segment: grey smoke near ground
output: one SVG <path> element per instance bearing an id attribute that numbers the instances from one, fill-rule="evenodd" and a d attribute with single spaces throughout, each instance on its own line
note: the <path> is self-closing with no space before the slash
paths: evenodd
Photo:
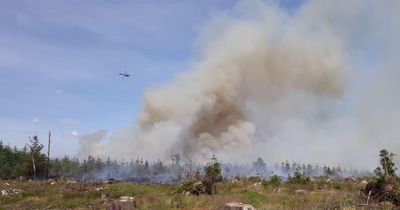
<path id="1" fill-rule="evenodd" d="M 339 0 L 341 1 L 308 1 L 293 14 L 289 14 L 274 1 L 241 1 L 233 10 L 216 17 L 199 37 L 197 56 L 189 69 L 164 86 L 148 90 L 144 95 L 142 108 L 136 129 L 125 129 L 113 133 L 108 141 L 93 140 L 93 135 L 82 136 L 80 155 L 91 154 L 101 156 L 135 158 L 139 156 L 149 160 L 168 159 L 172 154 L 180 153 L 185 160 L 202 162 L 214 154 L 225 162 L 247 162 L 261 156 L 268 162 L 287 160 L 365 167 L 376 166 L 377 151 L 384 147 L 400 153 L 400 146 L 397 142 L 400 117 L 398 90 L 400 77 L 395 59 L 399 51 L 399 41 L 400 1 Z M 105 137 L 101 132 L 100 139 Z"/>
<path id="2" fill-rule="evenodd" d="M 106 136 L 107 132 L 106 130 L 100 130 L 98 131 L 80 136 L 79 140 L 80 146 L 80 148 L 77 155 L 79 159 L 80 158 L 83 159 L 88 157 L 88 155 L 102 155 L 98 153 L 98 152 L 102 150 L 102 142 L 100 141 L 104 140 L 105 136 Z"/>

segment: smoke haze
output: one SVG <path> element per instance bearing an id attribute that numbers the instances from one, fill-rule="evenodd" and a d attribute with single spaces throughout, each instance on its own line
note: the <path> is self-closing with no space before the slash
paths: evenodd
<path id="1" fill-rule="evenodd" d="M 293 14 L 289 14 L 274 1 L 242 1 L 233 9 L 214 18 L 204 30 L 196 44 L 197 53 L 188 70 L 178 75 L 167 85 L 150 89 L 144 94 L 142 107 L 136 127 L 113 132 L 109 138 L 104 130 L 81 136 L 80 157 L 90 155 L 118 158 L 135 158 L 139 156 L 149 160 L 168 159 L 173 154 L 180 153 L 185 160 L 202 162 L 214 154 L 224 162 L 248 162 L 262 156 L 267 162 L 278 162 L 284 160 L 366 167 L 376 166 L 377 151 L 385 147 L 399 154 L 398 132 L 400 123 L 399 99 L 396 92 L 400 89 L 398 63 L 395 59 L 399 51 L 399 33 L 397 25 L 400 21 L 400 3 L 396 1 L 346 1 L 308 1 Z"/>

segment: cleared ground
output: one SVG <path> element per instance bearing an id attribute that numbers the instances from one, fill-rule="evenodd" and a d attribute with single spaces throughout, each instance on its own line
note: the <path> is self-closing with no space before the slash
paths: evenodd
<path id="1" fill-rule="evenodd" d="M 136 198 L 137 209 L 220 209 L 226 202 L 240 202 L 253 205 L 257 209 L 363 209 L 371 208 L 362 206 L 366 201 L 359 197 L 360 191 L 365 185 L 365 179 L 351 179 L 333 180 L 319 179 L 313 180 L 311 184 L 305 185 L 293 184 L 265 185 L 247 180 L 234 181 L 227 181 L 217 184 L 217 191 L 215 195 L 187 196 L 177 193 L 179 185 L 121 183 L 85 182 L 75 181 L 68 179 L 63 179 L 55 181 L 0 181 L 0 190 L 7 189 L 18 189 L 23 191 L 12 195 L 0 196 L 0 209 L 106 209 L 121 196 L 132 196 Z M 386 209 L 391 207 L 372 204 L 377 209 Z"/>

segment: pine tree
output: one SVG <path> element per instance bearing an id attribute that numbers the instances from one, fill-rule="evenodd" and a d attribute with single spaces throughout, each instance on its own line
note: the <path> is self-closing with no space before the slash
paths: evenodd
<path id="1" fill-rule="evenodd" d="M 35 179 L 36 177 L 45 175 L 45 171 L 46 159 L 47 161 L 46 155 L 42 153 L 42 150 L 44 146 L 39 142 L 38 136 L 34 135 L 31 139 L 30 137 L 30 143 L 27 145 L 29 149 L 29 153 L 26 157 L 27 176 L 33 176 Z"/>
<path id="2" fill-rule="evenodd" d="M 214 193 L 216 190 L 215 183 L 218 182 L 222 181 L 221 169 L 221 165 L 215 156 L 215 155 L 211 158 L 211 162 L 210 162 L 206 165 L 204 169 L 205 173 L 205 177 L 204 181 L 203 181 L 206 187 L 206 191 L 208 194 L 212 194 L 213 192 L 213 187 L 214 189 Z"/>
<path id="3" fill-rule="evenodd" d="M 264 175 L 266 173 L 267 169 L 266 164 L 262 158 L 260 157 L 255 161 L 254 161 L 252 165 L 254 170 L 255 170 L 258 175 Z"/>
<path id="4" fill-rule="evenodd" d="M 377 167 L 374 171 L 377 176 L 394 177 L 395 175 L 396 177 L 395 172 L 397 169 L 395 166 L 394 160 L 393 160 L 395 155 L 394 154 L 389 152 L 385 149 L 384 149 L 379 152 L 379 154 L 381 167 Z"/>

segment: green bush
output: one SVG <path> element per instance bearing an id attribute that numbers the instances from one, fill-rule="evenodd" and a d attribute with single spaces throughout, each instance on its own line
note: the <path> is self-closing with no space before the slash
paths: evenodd
<path id="1" fill-rule="evenodd" d="M 216 192 L 216 188 L 215 183 L 223 181 L 222 180 L 221 169 L 221 165 L 220 163 L 214 155 L 211 159 L 211 162 L 207 163 L 208 164 L 204 167 L 205 175 L 203 180 L 202 180 L 206 188 L 206 190 L 207 194 L 211 194 L 210 195 Z"/>
<path id="2" fill-rule="evenodd" d="M 193 180 L 190 180 L 192 181 L 188 181 L 186 182 L 181 184 L 176 191 L 177 193 L 181 193 L 188 189 L 189 188 L 197 181 Z"/>
<path id="3" fill-rule="evenodd" d="M 262 183 L 262 184 L 264 187 L 271 186 L 276 186 L 280 185 L 282 181 L 279 176 L 275 175 L 271 176 L 268 180 L 264 180 Z"/>
<path id="4" fill-rule="evenodd" d="M 260 177 L 258 176 L 252 176 L 248 178 L 248 181 L 252 183 L 257 183 L 262 181 Z"/>
<path id="5" fill-rule="evenodd" d="M 343 188 L 342 184 L 338 183 L 335 183 L 334 188 L 338 190 L 341 190 Z"/>
<path id="6" fill-rule="evenodd" d="M 292 175 L 294 176 L 290 176 L 289 174 L 288 181 L 287 179 L 286 183 L 291 184 L 310 184 L 311 182 L 310 178 L 303 173 L 303 174 L 298 171 L 297 171 Z"/>

